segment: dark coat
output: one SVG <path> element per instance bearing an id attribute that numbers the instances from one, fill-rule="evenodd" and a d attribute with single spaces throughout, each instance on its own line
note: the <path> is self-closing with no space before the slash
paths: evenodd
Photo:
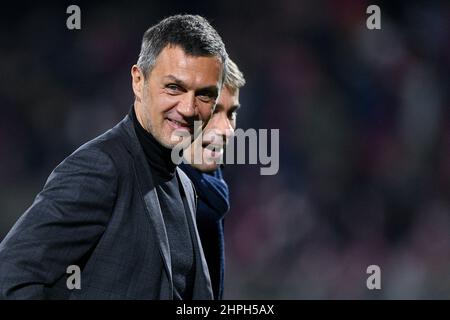
<path id="1" fill-rule="evenodd" d="M 229 190 L 227 184 L 223 179 L 221 170 L 220 168 L 212 173 L 203 173 L 186 164 L 181 164 L 180 168 L 186 173 L 193 183 L 198 195 L 197 218 L 197 225 L 203 247 L 211 278 L 214 298 L 219 300 L 223 298 L 224 283 L 225 261 L 224 222 L 224 215 L 228 212 L 230 207 L 229 200 Z"/>
<path id="2" fill-rule="evenodd" d="M 173 299 L 172 271 L 168 239 L 161 210 L 149 167 L 135 133 L 131 119 L 127 115 L 119 124 L 102 135 L 82 146 L 57 166 L 29 209 L 25 212 L 0 244 L 0 299 Z M 194 299 L 212 299 L 211 282 L 195 222 L 196 203 L 192 183 L 181 170 L 177 169 L 178 176 L 182 183 L 186 200 L 184 204 L 194 240 L 194 252 L 196 259 Z M 81 269 L 81 289 L 69 290 L 66 284 L 69 275 L 66 270 L 71 265 L 78 265 Z"/>

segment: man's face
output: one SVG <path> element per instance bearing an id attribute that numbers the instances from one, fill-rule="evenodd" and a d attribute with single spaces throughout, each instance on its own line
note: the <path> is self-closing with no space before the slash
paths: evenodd
<path id="1" fill-rule="evenodd" d="M 132 75 L 133 89 L 136 98 L 135 103 L 136 115 L 141 125 L 154 136 L 157 141 L 167 148 L 173 148 L 181 139 L 180 135 L 191 138 L 200 132 L 194 132 L 194 121 L 201 121 L 205 123 L 210 119 L 221 85 L 222 70 L 223 66 L 218 57 L 196 57 L 187 55 L 180 46 L 166 46 L 157 57 L 154 67 L 145 79 L 141 70 L 135 64 L 131 71 Z"/>
<path id="2" fill-rule="evenodd" d="M 198 137 L 190 147 L 186 151 L 186 155 L 190 155 L 190 161 L 191 165 L 202 172 L 208 172 L 216 170 L 220 164 L 220 160 L 223 156 L 224 149 L 229 140 L 233 136 L 236 125 L 236 120 L 237 110 L 240 106 L 239 101 L 239 89 L 224 86 L 220 94 L 215 110 L 202 135 Z M 202 155 L 196 156 L 202 161 L 194 161 L 196 151 Z"/>

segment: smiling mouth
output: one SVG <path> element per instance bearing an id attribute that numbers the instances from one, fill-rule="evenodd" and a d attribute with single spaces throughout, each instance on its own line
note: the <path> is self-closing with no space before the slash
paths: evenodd
<path id="1" fill-rule="evenodd" d="M 181 122 L 173 119 L 168 118 L 165 120 L 167 120 L 170 125 L 170 126 L 176 130 L 186 130 L 190 132 L 191 133 L 193 133 L 193 125 L 190 124 L 185 122 Z"/>
<path id="2" fill-rule="evenodd" d="M 203 143 L 202 146 L 203 148 L 208 149 L 212 151 L 221 151 L 219 150 L 223 149 L 223 145 L 219 144 L 214 144 L 206 142 L 207 143 Z"/>
<path id="3" fill-rule="evenodd" d="M 219 160 L 223 154 L 224 150 L 223 151 L 223 146 L 219 145 L 209 145 L 207 146 L 203 146 L 203 153 L 206 158 L 209 159 L 213 160 L 214 162 Z"/>

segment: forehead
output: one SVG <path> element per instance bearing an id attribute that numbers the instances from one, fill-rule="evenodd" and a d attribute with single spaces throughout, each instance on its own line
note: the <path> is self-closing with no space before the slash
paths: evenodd
<path id="1" fill-rule="evenodd" d="M 209 56 L 205 57 L 201 56 L 193 56 L 186 54 L 182 48 L 178 46 L 166 46 L 157 57 L 152 73 L 158 76 L 173 76 L 179 80 L 191 85 L 217 85 L 220 81 L 222 73 L 222 63 L 219 57 L 213 56 Z"/>

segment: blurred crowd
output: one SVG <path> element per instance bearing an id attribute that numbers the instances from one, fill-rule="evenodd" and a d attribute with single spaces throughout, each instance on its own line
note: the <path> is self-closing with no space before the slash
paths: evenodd
<path id="1" fill-rule="evenodd" d="M 15 221 L 31 203 L 53 168 L 81 144 L 102 133 L 124 117 L 133 102 L 130 79 L 130 66 L 136 62 L 143 31 L 163 17 L 176 13 L 198 13 L 208 18 L 222 36 L 230 56 L 244 73 L 248 84 L 241 90 L 241 108 L 238 115 L 238 128 L 280 129 L 280 171 L 274 176 L 261 176 L 258 165 L 227 165 L 224 171 L 230 186 L 232 206 L 225 223 L 227 260 L 225 286 L 225 299 L 347 299 L 450 298 L 450 3 L 443 1 L 413 2 L 387 1 L 381 3 L 381 30 L 367 30 L 366 23 L 368 1 L 323 1 L 278 0 L 265 3 L 249 1 L 177 1 L 96 4 L 80 0 L 82 30 L 67 30 L 65 4 L 52 5 L 20 4 L 2 12 L 0 35 L 0 238 L 4 237 Z M 378 265 L 381 269 L 381 290 L 367 290 L 368 265 Z"/>

